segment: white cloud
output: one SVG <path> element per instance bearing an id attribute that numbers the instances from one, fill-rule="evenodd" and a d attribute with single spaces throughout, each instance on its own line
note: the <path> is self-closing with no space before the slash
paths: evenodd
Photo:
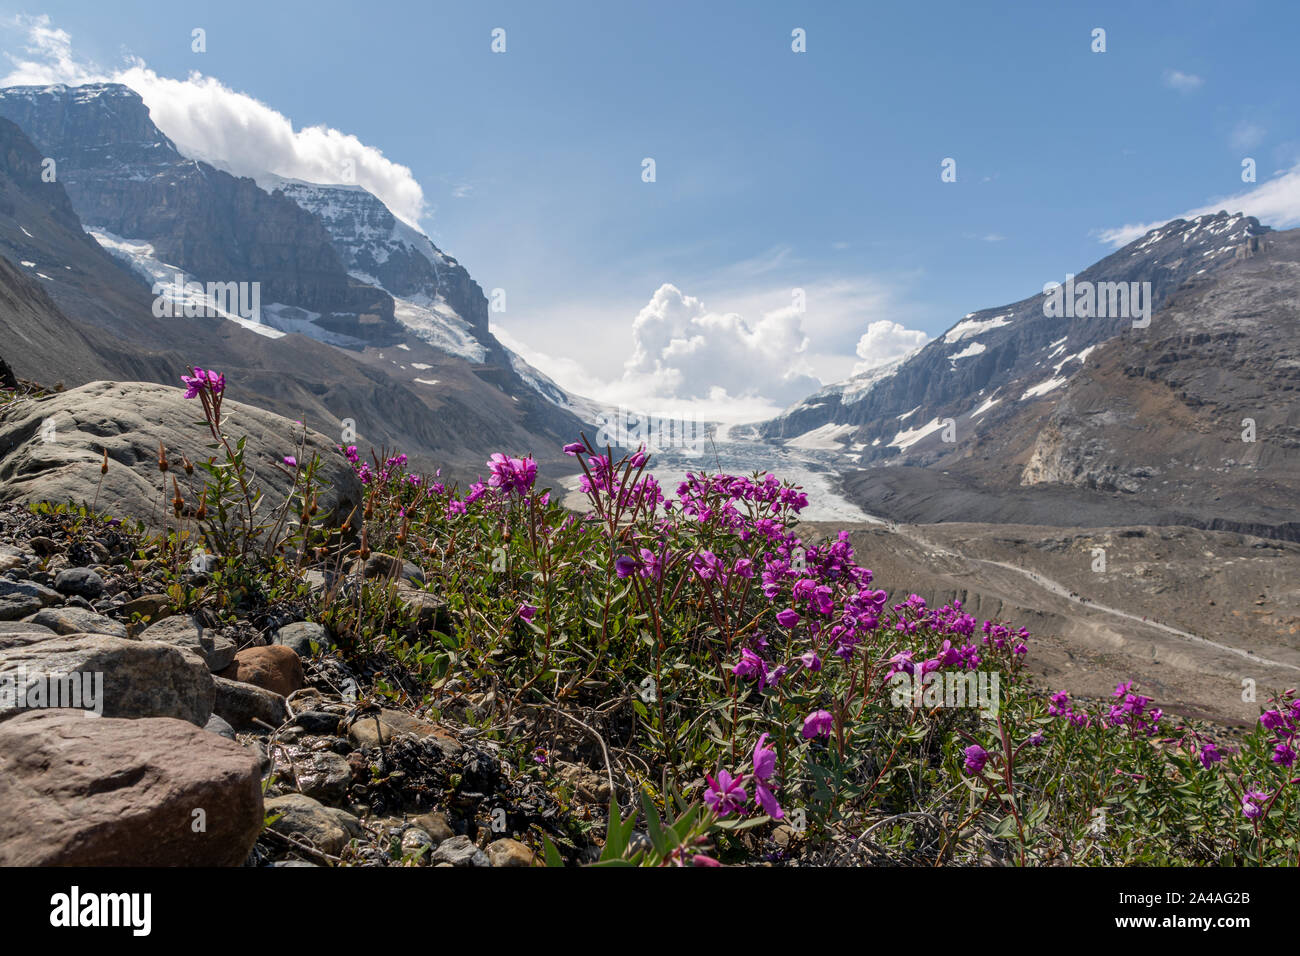
<path id="1" fill-rule="evenodd" d="M 930 339 L 924 331 L 908 329 L 901 324 L 890 320 L 878 320 L 870 324 L 866 333 L 861 336 L 856 347 L 856 354 L 861 361 L 854 366 L 855 375 L 894 360 L 922 346 Z"/>
<path id="2" fill-rule="evenodd" d="M 1165 85 L 1170 88 L 1185 93 L 1195 91 L 1203 85 L 1203 79 L 1197 75 L 1171 69 L 1165 71 L 1163 80 Z"/>
<path id="3" fill-rule="evenodd" d="M 139 92 L 155 122 L 183 154 L 211 163 L 232 173 L 261 180 L 266 173 L 320 183 L 356 182 L 382 200 L 397 216 L 416 227 L 425 212 L 424 194 L 408 167 L 389 161 L 378 148 L 366 145 L 352 135 L 324 126 L 295 129 L 289 118 L 251 96 L 230 89 L 217 80 L 194 71 L 184 81 L 160 76 L 135 57 L 125 67 L 108 70 L 75 58 L 68 32 L 53 27 L 48 16 L 14 16 L 5 26 L 24 33 L 23 56 L 6 53 L 13 68 L 0 85 L 84 84 L 90 82 L 117 82 Z"/>
<path id="4" fill-rule="evenodd" d="M 650 393 L 666 399 L 705 399 L 722 392 L 729 396 L 759 396 L 780 403 L 799 399 L 820 387 L 821 381 L 812 375 L 805 354 L 810 343 L 802 328 L 801 315 L 792 304 L 764 313 L 752 324 L 737 313 L 710 312 L 701 300 L 685 294 L 675 286 L 664 283 L 632 322 L 633 352 L 624 364 L 624 381 L 641 381 Z"/>
<path id="5" fill-rule="evenodd" d="M 867 280 L 811 281 L 803 291 L 806 310 L 800 312 L 791 288 L 774 288 L 740 294 L 710 293 L 711 298 L 726 302 L 729 312 L 711 311 L 700 297 L 688 295 L 674 284 L 662 284 L 621 334 L 608 319 L 627 308 L 612 308 L 579 324 L 593 329 L 593 336 L 573 336 L 576 312 L 566 307 L 558 324 L 545 314 L 529 315 L 527 337 L 534 342 L 557 342 L 563 356 L 533 348 L 494 323 L 493 330 L 502 343 L 571 392 L 607 405 L 618 405 L 659 414 L 693 414 L 703 419 L 735 423 L 769 418 L 822 387 L 825 382 L 842 380 L 855 372 L 853 350 L 856 342 L 860 369 L 903 355 L 929 339 L 892 321 L 870 321 L 874 316 L 899 312 L 896 293 L 883 283 Z M 627 355 L 620 369 L 614 356 Z"/>
<path id="6" fill-rule="evenodd" d="M 1098 238 L 1114 247 L 1120 247 L 1173 219 L 1179 218 L 1189 220 L 1201 215 L 1213 214 L 1219 211 L 1240 212 L 1254 216 L 1264 224 L 1280 229 L 1300 226 L 1300 163 L 1254 188 L 1154 222 L 1131 224 L 1101 231 Z"/>

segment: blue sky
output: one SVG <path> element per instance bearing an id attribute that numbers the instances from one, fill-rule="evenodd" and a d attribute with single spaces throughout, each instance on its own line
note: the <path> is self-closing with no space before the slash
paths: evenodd
<path id="1" fill-rule="evenodd" d="M 374 179 L 487 289 L 506 289 L 506 311 L 492 317 L 505 341 L 571 389 L 611 401 L 708 402 L 738 418 L 755 417 L 888 356 L 942 331 L 967 312 L 1019 299 L 1110 252 L 1107 234 L 1224 202 L 1282 226 L 1300 224 L 1300 133 L 1294 43 L 1300 32 L 1300 5 L 1289 3 L 896 4 L 826 3 L 609 4 L 356 3 L 42 3 L 37 7 L 4 3 L 3 49 L 15 63 L 50 63 L 54 71 L 119 70 L 134 56 L 153 76 L 183 81 L 194 71 L 283 115 L 296 131 L 319 124 L 350 135 L 410 173 L 379 169 Z M 238 151 L 231 164 L 260 162 L 261 146 L 219 134 L 211 123 L 194 133 L 211 153 Z M 1241 182 L 1241 160 L 1256 159 L 1258 183 Z M 940 162 L 956 159 L 957 182 L 940 182 Z M 506 53 L 490 51 L 492 29 L 506 30 Z M 192 28 L 206 30 L 207 52 L 191 51 Z M 806 30 L 807 53 L 791 51 L 793 28 Z M 1096 27 L 1106 29 L 1106 53 L 1090 50 Z M 641 181 L 645 157 L 656 160 L 656 182 Z M 796 287 L 805 291 L 806 312 L 791 308 Z"/>

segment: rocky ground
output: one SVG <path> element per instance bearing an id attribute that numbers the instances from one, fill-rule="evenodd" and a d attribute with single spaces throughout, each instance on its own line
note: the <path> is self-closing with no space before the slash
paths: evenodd
<path id="1" fill-rule="evenodd" d="M 69 529 L 69 519 L 9 505 L 0 512 L 0 681 L 32 690 L 36 673 L 102 674 L 102 717 L 5 698 L 0 716 L 0 864 L 50 865 L 195 864 L 224 865 L 339 865 L 530 866 L 545 831 L 571 862 L 595 858 L 599 829 L 609 799 L 609 783 L 591 767 L 562 759 L 563 742 L 542 762 L 522 769 L 468 723 L 445 714 L 437 720 L 373 695 L 381 668 L 350 668 L 322 626 L 302 620 L 301 602 L 287 601 L 246 618 L 225 622 L 174 610 L 156 562 L 137 557 L 135 537 L 113 526 Z M 472 703 L 460 713 L 474 719 Z"/>

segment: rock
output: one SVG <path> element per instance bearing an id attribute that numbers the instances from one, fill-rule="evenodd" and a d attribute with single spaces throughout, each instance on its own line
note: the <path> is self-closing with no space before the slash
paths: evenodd
<path id="1" fill-rule="evenodd" d="M 236 655 L 236 645 L 230 640 L 205 627 L 196 619 L 188 615 L 179 615 L 166 618 L 145 628 L 138 636 L 142 640 L 151 640 L 186 648 L 196 653 L 203 658 L 212 672 L 217 673 L 230 666 Z"/>
<path id="2" fill-rule="evenodd" d="M 93 634 L 103 634 L 126 639 L 128 635 L 125 625 L 108 617 L 78 607 L 60 607 L 58 608 L 46 608 L 31 616 L 31 621 L 49 628 L 60 634 L 88 633 Z"/>
<path id="3" fill-rule="evenodd" d="M 0 597 L 0 621 L 16 621 L 33 615 L 41 610 L 43 606 L 40 600 L 35 597 L 15 594 L 7 597 Z"/>
<path id="4" fill-rule="evenodd" d="M 135 614 L 154 622 L 161 620 L 171 611 L 171 603 L 169 598 L 166 594 L 158 593 L 148 593 L 132 599 L 120 605 L 119 609 L 129 621 Z"/>
<path id="5" fill-rule="evenodd" d="M 225 719 L 214 713 L 209 719 L 204 728 L 205 730 L 214 733 L 233 741 L 237 739 L 234 729 Z"/>
<path id="6" fill-rule="evenodd" d="M 424 573 L 418 566 L 409 561 L 401 560 L 394 556 L 383 553 L 373 553 L 365 563 L 362 574 L 366 579 L 375 578 L 401 579 L 417 586 L 423 586 L 425 582 Z"/>
<path id="7" fill-rule="evenodd" d="M 236 652 L 233 663 L 218 673 L 220 677 L 255 685 L 286 697 L 304 686 L 306 682 L 300 658 L 292 649 L 282 645 L 271 645 L 264 647 L 250 647 Z"/>
<path id="8" fill-rule="evenodd" d="M 103 716 L 128 718 L 169 717 L 181 719 L 203 728 L 212 712 L 215 692 L 212 676 L 199 656 L 169 645 L 94 634 L 48 636 L 28 633 L 0 634 L 0 678 L 26 686 L 30 708 L 33 690 L 51 685 L 55 676 L 79 677 L 84 709 L 102 709 Z M 27 709 L 0 694 L 0 719 Z"/>
<path id="9" fill-rule="evenodd" d="M 0 866 L 237 866 L 246 859 L 263 827 L 263 805 L 259 772 L 255 762 L 244 749 L 183 721 L 168 718 L 88 719 L 79 711 L 47 710 L 19 714 L 0 725 Z"/>
<path id="10" fill-rule="evenodd" d="M 358 819 L 345 811 L 323 806 L 319 801 L 298 792 L 268 799 L 265 803 L 267 814 L 280 814 L 279 818 L 270 824 L 270 828 L 333 856 L 337 856 L 353 837 L 362 837 L 364 832 Z"/>
<path id="11" fill-rule="evenodd" d="M 585 766 L 579 764 L 561 761 L 556 761 L 555 766 L 557 774 L 561 780 L 572 788 L 576 796 L 586 802 L 607 806 L 610 798 L 609 782 L 607 776 L 595 773 Z"/>
<path id="12" fill-rule="evenodd" d="M 417 827 L 410 827 L 402 833 L 400 845 L 403 855 L 413 855 L 420 853 L 419 860 L 423 863 L 427 863 L 434 848 L 433 840 L 428 833 Z"/>
<path id="13" fill-rule="evenodd" d="M 57 591 L 32 581 L 16 581 L 0 580 L 0 597 L 33 597 L 39 600 L 42 606 L 60 605 L 64 603 L 64 597 Z"/>
<path id="14" fill-rule="evenodd" d="M 403 579 L 397 584 L 397 596 L 416 616 L 417 622 L 423 627 L 448 633 L 452 628 L 452 622 L 446 601 L 440 596 L 413 586 Z"/>
<path id="15" fill-rule="evenodd" d="M 327 649 L 333 646 L 322 626 L 312 622 L 297 622 L 280 628 L 276 633 L 274 643 L 289 647 L 295 651 L 301 659 L 312 657 L 311 643 L 315 642 L 321 649 Z"/>
<path id="16" fill-rule="evenodd" d="M 519 841 L 509 838 L 501 838 L 488 845 L 486 852 L 493 867 L 532 867 L 534 860 L 534 855 L 531 849 Z"/>
<path id="17" fill-rule="evenodd" d="M 27 556 L 19 549 L 9 545 L 0 545 L 0 573 L 20 568 L 26 564 Z"/>
<path id="18" fill-rule="evenodd" d="M 343 799 L 352 780 L 352 769 L 345 758 L 329 752 L 311 752 L 297 746 L 275 749 L 275 771 L 281 779 L 290 780 L 299 792 L 323 803 L 337 803 Z"/>
<path id="19" fill-rule="evenodd" d="M 61 593 L 77 595 L 89 599 L 96 599 L 102 594 L 104 586 L 103 578 L 96 572 L 88 568 L 69 568 L 58 573 L 55 578 L 54 585 L 55 590 Z"/>
<path id="20" fill-rule="evenodd" d="M 284 696 L 254 685 L 213 676 L 215 695 L 213 711 L 225 720 L 238 731 L 243 732 L 267 729 L 257 722 L 257 719 L 274 729 L 289 719 Z"/>
<path id="21" fill-rule="evenodd" d="M 418 815 L 412 818 L 412 823 L 430 836 L 436 846 L 437 845 L 452 837 L 454 833 L 445 814 L 440 812 L 435 812 Z"/>
<path id="22" fill-rule="evenodd" d="M 194 461 L 207 459 L 211 437 L 193 401 L 185 401 L 183 389 L 150 383 L 96 381 L 40 400 L 9 404 L 0 411 L 0 500 L 28 503 L 44 501 L 89 503 L 98 494 L 97 510 L 157 527 L 172 522 L 171 506 L 162 507 L 157 457 L 160 440 L 177 465 L 182 454 Z M 362 499 L 360 481 L 346 459 L 337 451 L 335 439 L 309 429 L 301 452 L 302 428 L 288 418 L 226 398 L 223 413 L 246 439 L 245 458 L 265 496 L 261 506 L 263 514 L 274 514 L 291 491 L 295 477 L 290 470 L 275 467 L 289 448 L 307 461 L 317 452 L 321 460 L 318 481 L 320 517 L 341 522 Z M 30 441 L 47 419 L 57 422 L 58 442 Z M 111 461 L 101 483 L 100 469 L 105 449 Z"/>
<path id="23" fill-rule="evenodd" d="M 0 622 L 0 635 L 6 635 L 23 634 L 42 637 L 59 636 L 52 629 L 29 621 L 19 620 L 21 621 L 6 621 Z"/>
<path id="24" fill-rule="evenodd" d="M 303 711 L 296 714 L 294 718 L 294 724 L 299 727 L 306 733 L 314 735 L 331 736 L 337 733 L 340 717 L 336 714 L 319 711 Z"/>
<path id="25" fill-rule="evenodd" d="M 30 539 L 27 543 L 33 552 L 42 557 L 48 557 L 60 552 L 63 548 L 59 543 L 50 538 L 43 536 L 37 536 Z"/>
<path id="26" fill-rule="evenodd" d="M 455 757 L 463 748 L 446 729 L 437 724 L 414 717 L 404 712 L 385 708 L 376 716 L 366 716 L 359 719 L 348 728 L 348 737 L 359 747 L 363 749 L 379 746 L 381 742 L 386 744 L 396 734 L 409 733 L 421 738 L 432 736 L 436 738 L 439 750 L 446 756 Z"/>
<path id="27" fill-rule="evenodd" d="M 445 863 L 453 866 L 466 867 L 470 866 L 483 867 L 491 866 L 491 862 L 487 854 L 473 843 L 468 836 L 454 836 L 440 843 L 430 859 L 434 864 Z"/>

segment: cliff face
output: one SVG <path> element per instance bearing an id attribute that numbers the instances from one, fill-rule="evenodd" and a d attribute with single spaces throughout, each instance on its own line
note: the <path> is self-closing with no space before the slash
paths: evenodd
<path id="1" fill-rule="evenodd" d="M 20 87 L 0 90 L 0 114 L 18 124 L 44 154 L 55 159 L 57 176 L 81 221 L 91 229 L 151 244 L 154 256 L 204 282 L 260 282 L 262 303 L 280 303 L 320 315 L 319 326 L 370 344 L 392 344 L 400 338 L 390 295 L 351 279 L 320 220 L 282 195 L 270 195 L 249 178 L 237 178 L 207 164 L 184 158 L 153 123 L 139 94 L 116 84 L 76 87 Z"/>

